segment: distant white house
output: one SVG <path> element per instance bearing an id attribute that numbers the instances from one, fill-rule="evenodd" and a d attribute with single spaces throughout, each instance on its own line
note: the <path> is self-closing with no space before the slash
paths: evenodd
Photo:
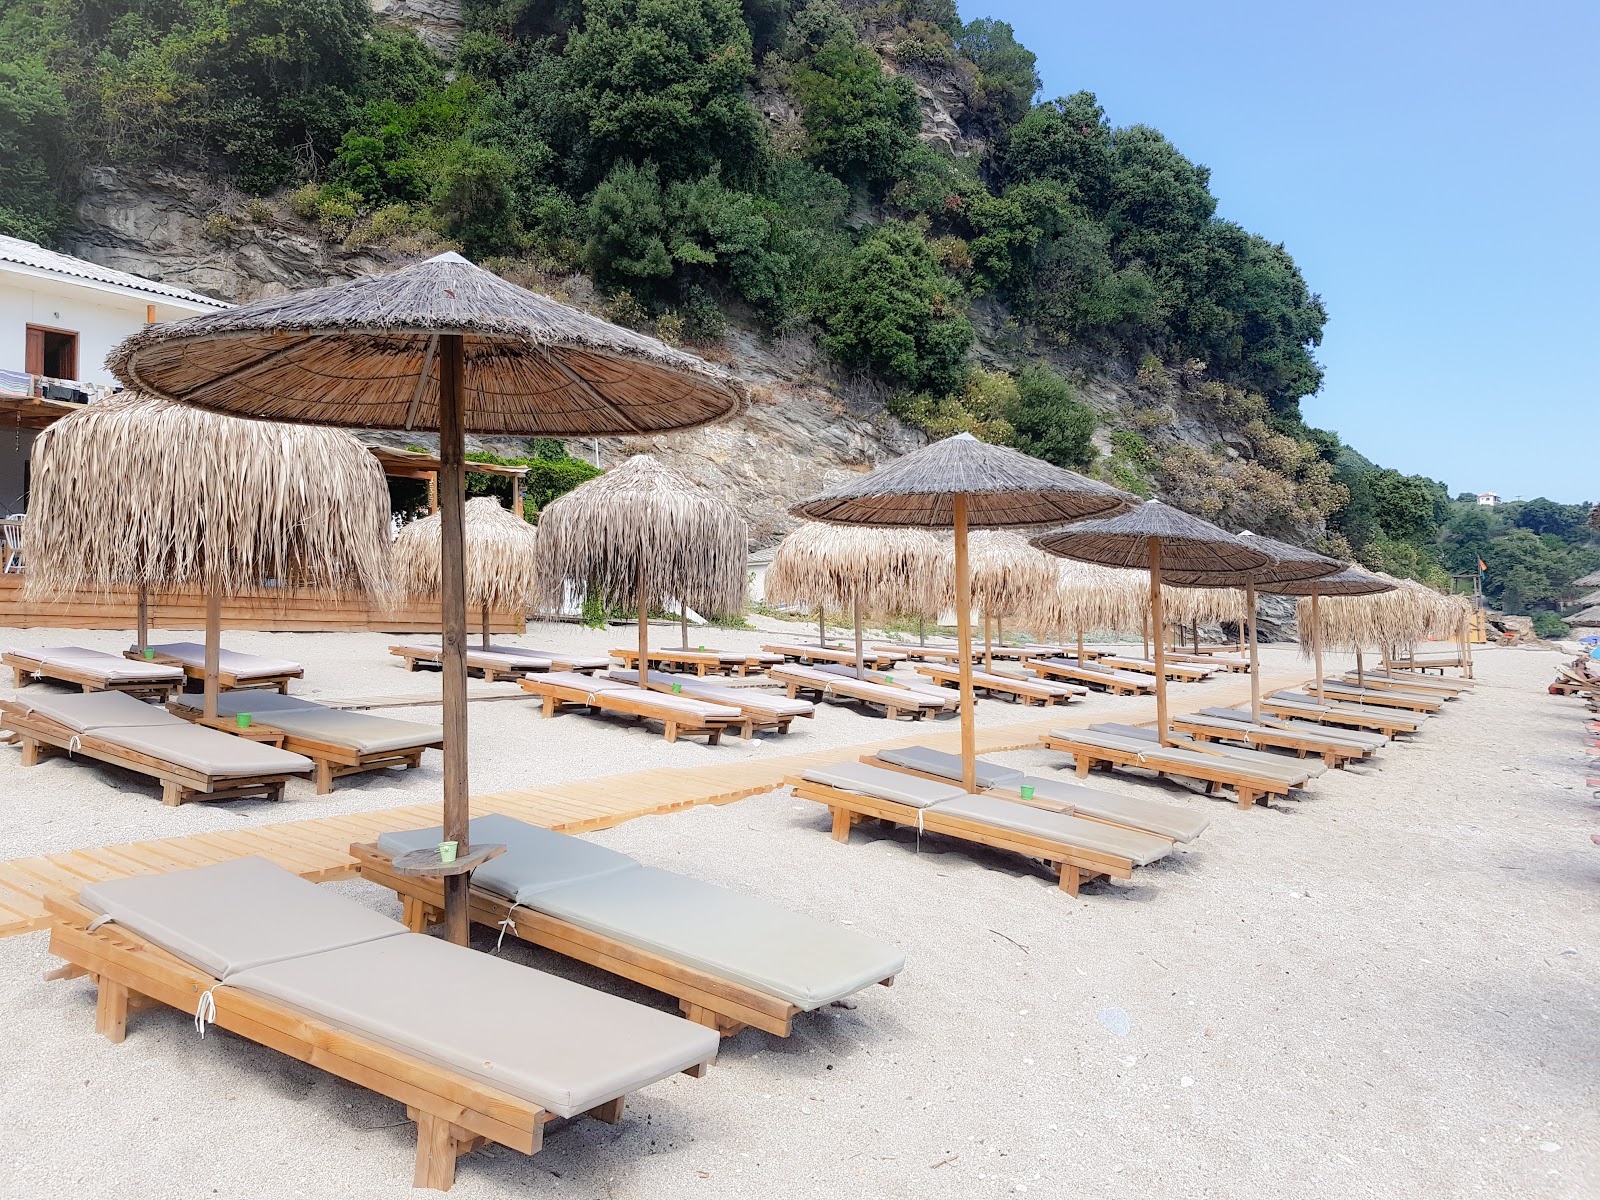
<path id="1" fill-rule="evenodd" d="M 1491 492 L 1486 492 L 1477 494 L 1476 503 L 1481 506 L 1492 507 L 1501 504 L 1501 498 L 1498 494 Z"/>
<path id="2" fill-rule="evenodd" d="M 113 390 L 117 383 L 105 366 L 105 358 L 119 342 L 149 322 L 170 320 L 231 307 L 226 302 L 49 250 L 22 239 L 0 236 L 0 428 L 15 433 L 0 439 L 0 515 L 25 508 L 27 463 L 35 432 L 68 411 L 73 403 L 84 403 Z"/>

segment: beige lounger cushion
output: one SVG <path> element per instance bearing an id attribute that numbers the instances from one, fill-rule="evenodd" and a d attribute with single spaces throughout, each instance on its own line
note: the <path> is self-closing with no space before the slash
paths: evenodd
<path id="1" fill-rule="evenodd" d="M 700 880 L 648 866 L 596 880 L 540 892 L 526 902 L 540 912 L 781 998 L 803 1010 L 813 1010 L 898 973 L 905 966 L 903 953 L 874 939 Z"/>
<path id="2" fill-rule="evenodd" d="M 1390 706 L 1368 706 L 1341 695 L 1330 695 L 1325 707 L 1346 711 L 1353 710 L 1381 717 L 1397 716 L 1401 719 L 1419 723 L 1432 714 L 1420 712 L 1398 712 Z M 1324 704 L 1311 693 L 1288 690 L 1274 692 L 1271 699 L 1314 706 Z"/>
<path id="3" fill-rule="evenodd" d="M 938 783 L 884 768 L 873 767 L 867 764 L 847 762 L 805 770 L 802 777 L 809 781 L 868 796 L 918 808 L 926 808 L 967 794 L 958 786 Z"/>
<path id="4" fill-rule="evenodd" d="M 1245 739 L 1252 733 L 1266 733 L 1289 734 L 1289 730 L 1277 729 L 1268 725 L 1257 725 L 1247 720 L 1217 717 L 1208 711 L 1197 714 L 1186 714 L 1182 719 L 1186 722 L 1240 739 Z M 1317 738 L 1319 742 L 1354 753 L 1363 752 L 1368 748 L 1365 743 L 1331 734 L 1329 736 Z"/>
<path id="5" fill-rule="evenodd" d="M 601 676 L 593 676 L 571 671 L 552 671 L 538 677 L 537 682 L 553 684 L 581 690 L 591 694 L 599 694 L 607 691 L 630 690 L 629 685 Z"/>
<path id="6" fill-rule="evenodd" d="M 6 652 L 45 673 L 54 666 L 94 676 L 105 682 L 179 682 L 184 678 L 182 669 L 166 664 L 127 659 L 121 656 L 77 646 L 62 646 L 25 650 L 13 648 Z"/>
<path id="7" fill-rule="evenodd" d="M 1107 825 L 1076 816 L 1039 809 L 1015 801 L 989 795 L 964 795 L 941 803 L 930 810 L 936 815 L 956 817 L 1013 832 L 1046 839 L 1058 843 L 1129 859 L 1136 865 L 1146 865 L 1168 855 L 1171 843 L 1165 838 Z"/>
<path id="8" fill-rule="evenodd" d="M 220 691 L 217 697 L 217 711 L 219 715 L 234 716 L 242 712 L 250 713 L 266 723 L 267 714 L 277 714 L 300 710 L 326 710 L 327 706 L 301 696 L 288 695 L 271 690 L 250 690 L 246 691 Z M 196 712 L 203 711 L 205 702 L 203 692 L 185 692 L 174 697 L 168 704 Z"/>
<path id="9" fill-rule="evenodd" d="M 147 703 L 121 692 L 89 693 L 22 696 L 15 702 L 76 732 L 107 731 L 124 728 L 188 724 L 161 706 Z"/>
<path id="10" fill-rule="evenodd" d="M 281 711 L 263 714 L 260 722 L 294 737 L 333 744 L 361 755 L 388 753 L 429 746 L 442 740 L 441 727 L 369 714 L 323 707 Z M 247 706 L 240 711 L 251 711 Z"/>
<path id="11" fill-rule="evenodd" d="M 302 665 L 290 660 L 269 658 L 246 653 L 222 649 L 219 653 L 219 669 L 238 678 L 255 678 L 302 672 Z M 155 652 L 178 660 L 188 667 L 203 668 L 205 664 L 205 645 L 198 643 L 181 642 L 147 647 Z"/>
<path id="12" fill-rule="evenodd" d="M 1112 793 L 1070 782 L 1026 775 L 1013 786 L 1032 785 L 1036 797 L 1069 805 L 1082 816 L 1134 827 L 1176 841 L 1189 842 L 1202 833 L 1210 824 L 1210 817 L 1166 802 Z"/>
<path id="13" fill-rule="evenodd" d="M 547 659 L 567 665 L 568 669 L 585 670 L 603 669 L 611 664 L 609 656 L 568 653 L 542 648 L 529 648 L 491 644 L 491 649 L 495 652 L 538 659 Z"/>
<path id="14" fill-rule="evenodd" d="M 1273 752 L 1226 744 L 1210 744 L 1203 751 L 1190 735 L 1169 731 L 1169 739 L 1184 749 L 1211 755 L 1220 759 L 1230 759 L 1261 774 L 1293 781 L 1317 777 L 1325 773 L 1328 768 L 1319 760 L 1290 758 Z M 1120 723 L 1099 723 L 1089 727 L 1095 731 L 1155 745 L 1158 740 L 1155 728 L 1132 726 Z"/>
<path id="15" fill-rule="evenodd" d="M 162 874 L 129 877 L 85 885 L 79 897 L 85 907 L 118 923 L 223 981 L 236 972 L 289 958 L 406 934 L 405 926 L 258 857 L 248 857 Z"/>
<path id="16" fill-rule="evenodd" d="M 1382 749 L 1390 743 L 1384 735 L 1323 725 L 1317 723 L 1270 717 L 1270 713 L 1263 715 L 1274 724 L 1266 725 L 1269 729 L 1287 726 L 1289 732 L 1301 732 L 1315 737 L 1372 750 Z M 1249 725 L 1253 723 L 1250 712 L 1246 710 L 1211 707 L 1201 710 L 1203 714 L 1229 723 Z"/>
<path id="17" fill-rule="evenodd" d="M 801 716 L 813 713 L 815 705 L 808 701 L 788 698 L 751 688 L 736 688 L 705 682 L 696 678 L 668 672 L 651 671 L 648 677 L 652 683 L 666 685 L 679 684 L 682 690 L 681 694 L 704 700 L 768 714 L 775 718 Z M 617 668 L 608 672 L 611 679 L 630 684 L 637 684 L 637 670 Z"/>
<path id="18" fill-rule="evenodd" d="M 275 747 L 179 720 L 179 725 L 141 726 L 91 730 L 92 735 L 163 762 L 221 779 L 258 776 L 291 775 L 312 771 L 314 764 L 310 759 Z"/>
<path id="19" fill-rule="evenodd" d="M 1265 781 L 1286 781 L 1281 775 L 1256 771 L 1244 763 L 1231 764 L 1223 759 L 1194 750 L 1173 746 L 1161 747 L 1148 741 L 1090 730 L 1051 730 L 1050 737 L 1105 749 L 1113 749 L 1140 756 L 1138 764 L 1152 770 L 1169 770 L 1175 774 L 1183 774 L 1182 768 L 1190 768 L 1203 778 L 1231 765 L 1237 774 Z M 1301 778 L 1309 778 L 1308 772 Z"/>
<path id="20" fill-rule="evenodd" d="M 789 665 L 769 672 L 774 678 L 799 681 L 803 686 L 818 688 L 829 694 L 881 703 L 891 703 L 898 708 L 942 708 L 950 697 L 856 679 L 853 675 L 833 673 L 804 666 Z"/>
<path id="21" fill-rule="evenodd" d="M 525 905 L 540 891 L 601 879 L 641 867 L 637 860 L 578 837 L 549 830 L 499 814 L 488 814 L 469 821 L 469 838 L 474 844 L 506 844 L 506 852 L 474 869 L 472 885 Z M 435 827 L 382 834 L 377 841 L 380 849 L 393 856 L 412 850 L 437 846 L 443 838 L 442 827 Z"/>
<path id="22" fill-rule="evenodd" d="M 876 756 L 886 762 L 958 782 L 963 778 L 962 756 L 921 746 L 905 747 L 880 749 Z M 978 787 L 1016 786 L 1025 773 L 1021 770 L 978 760 L 976 767 L 976 782 Z"/>
<path id="23" fill-rule="evenodd" d="M 717 1031 L 512 962 L 418 934 L 407 934 L 277 962 L 234 974 L 228 985 L 276 1000 L 322 1020 L 527 1099 L 562 1117 L 570 1117 L 715 1057 L 721 1040 Z"/>

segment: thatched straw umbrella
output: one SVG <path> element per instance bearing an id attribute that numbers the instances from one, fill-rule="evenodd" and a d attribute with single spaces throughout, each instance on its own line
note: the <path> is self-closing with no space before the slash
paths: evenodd
<path id="1" fill-rule="evenodd" d="M 538 566 L 539 588 L 543 602 L 557 607 L 571 585 L 582 585 L 609 605 L 633 601 L 637 606 L 640 687 L 649 690 L 648 615 L 650 608 L 671 598 L 711 616 L 741 613 L 745 603 L 749 529 L 740 513 L 729 503 L 648 455 L 636 455 L 551 502 L 540 514 Z"/>
<path id="2" fill-rule="evenodd" d="M 1564 619 L 1569 626 L 1580 627 L 1595 627 L 1600 626 L 1600 605 L 1595 605 L 1584 610 L 1572 617 Z"/>
<path id="3" fill-rule="evenodd" d="M 1595 590 L 1577 598 L 1574 602 L 1575 605 L 1593 605 L 1600 604 L 1600 590 Z"/>
<path id="4" fill-rule="evenodd" d="M 994 620 L 1003 644 L 1003 628 L 999 624 L 1006 618 L 1037 617 L 1050 611 L 1059 591 L 1060 576 L 1055 560 L 1031 546 L 1021 535 L 1006 530 L 991 530 L 972 534 L 969 545 L 972 599 L 983 618 L 985 670 L 993 670 L 990 622 Z M 949 560 L 953 571 L 953 550 Z"/>
<path id="5" fill-rule="evenodd" d="M 764 581 L 767 597 L 777 604 L 814 604 L 818 607 L 819 642 L 824 641 L 824 615 L 827 608 L 848 609 L 853 613 L 857 677 L 863 677 L 862 615 L 936 617 L 947 602 L 951 589 L 949 564 L 937 538 L 923 529 L 868 530 L 808 521 L 786 535 L 776 549 Z"/>
<path id="6" fill-rule="evenodd" d="M 46 596 L 132 587 L 141 590 L 140 650 L 146 641 L 144 595 L 153 587 L 196 587 L 206 595 L 205 717 L 216 718 L 222 599 L 268 585 L 293 586 L 328 593 L 365 593 L 387 588 L 389 564 L 389 501 L 382 470 L 358 439 L 338 431 L 236 419 L 129 392 L 57 421 L 37 437 L 32 453 L 27 591 Z"/>
<path id="7" fill-rule="evenodd" d="M 1068 559 L 1057 559 L 1058 582 L 1050 604 L 1038 617 L 1042 625 L 1063 631 L 1075 629 L 1080 662 L 1084 653 L 1085 630 L 1110 630 L 1127 632 L 1140 628 L 1147 599 L 1147 582 L 1143 572 L 1111 568 Z"/>
<path id="8" fill-rule="evenodd" d="M 1022 528 L 1123 510 L 1134 498 L 1113 488 L 1004 447 L 988 445 L 965 433 L 930 445 L 790 508 L 796 516 L 839 524 L 886 527 L 952 528 L 954 536 L 953 564 L 960 678 L 963 785 L 969 792 L 977 790 L 971 635 L 972 592 L 968 558 L 968 528 Z"/>
<path id="9" fill-rule="evenodd" d="M 1595 587 L 1600 586 L 1600 570 L 1596 570 L 1574 581 L 1573 587 Z M 1596 512 L 1600 512 L 1600 508 L 1597 508 Z"/>
<path id="10" fill-rule="evenodd" d="M 1152 499 L 1125 514 L 1104 520 L 1083 522 L 1036 536 L 1032 544 L 1053 554 L 1114 567 L 1132 568 L 1149 565 L 1149 602 L 1155 649 L 1158 743 L 1168 745 L 1167 692 L 1162 613 L 1162 581 L 1163 559 L 1188 582 L 1198 585 L 1224 586 L 1241 581 L 1271 564 L 1271 557 L 1217 526 Z"/>
<path id="11" fill-rule="evenodd" d="M 464 511 L 464 536 L 466 604 L 481 609 L 481 639 L 484 649 L 491 645 L 490 609 L 511 607 L 523 612 L 537 582 L 537 528 L 503 507 L 495 496 L 482 496 L 467 500 Z M 434 598 L 441 596 L 441 514 L 435 514 L 402 527 L 394 542 L 396 584 L 399 591 L 411 597 Z"/>
<path id="12" fill-rule="evenodd" d="M 1393 584 L 1358 570 L 1348 568 L 1338 572 L 1309 580 L 1262 584 L 1260 590 L 1273 594 L 1308 597 L 1309 608 L 1297 610 L 1303 642 L 1308 627 L 1315 665 L 1315 679 L 1314 694 L 1320 703 L 1325 701 L 1320 600 L 1325 597 L 1351 597 L 1379 595 L 1393 590 Z M 1358 680 L 1361 675 L 1358 662 Z"/>
<path id="13" fill-rule="evenodd" d="M 444 835 L 459 846 L 455 874 L 445 873 L 445 910 L 450 939 L 464 945 L 468 934 L 468 871 L 483 858 L 469 848 L 463 512 L 465 434 L 469 433 L 557 437 L 665 433 L 720 421 L 740 411 L 746 400 L 741 386 L 697 358 L 509 283 L 454 254 L 444 254 L 386 275 L 367 276 L 325 288 L 266 298 L 215 314 L 149 327 L 121 344 L 109 364 L 124 383 L 204 408 L 257 418 L 361 428 L 435 429 L 439 432 L 444 731 Z"/>

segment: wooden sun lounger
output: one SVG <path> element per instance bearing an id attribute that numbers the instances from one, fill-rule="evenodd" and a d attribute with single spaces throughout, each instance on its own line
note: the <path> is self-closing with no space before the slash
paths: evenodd
<path id="1" fill-rule="evenodd" d="M 1428 677 L 1412 674 L 1397 677 L 1376 674 L 1370 671 L 1361 673 L 1351 670 L 1340 676 L 1343 681 L 1361 688 L 1394 690 L 1438 697 L 1445 700 L 1456 700 L 1471 689 L 1452 687 L 1455 681 L 1438 677 Z"/>
<path id="2" fill-rule="evenodd" d="M 929 700 L 937 700 L 940 705 L 939 711 L 947 713 L 960 713 L 960 695 L 908 669 L 912 663 L 900 663 L 897 671 L 866 670 L 858 677 L 855 665 L 831 664 L 819 664 L 808 669 L 845 679 L 861 679 L 867 682 L 908 691 Z"/>
<path id="3" fill-rule="evenodd" d="M 79 687 L 83 692 L 104 691 L 120 691 L 136 697 L 164 700 L 184 686 L 185 675 L 177 668 L 172 668 L 172 674 L 164 679 L 114 679 L 69 661 L 47 663 L 44 659 L 32 657 L 25 651 L 11 650 L 0 654 L 0 664 L 11 667 L 17 691 L 44 678 Z M 116 656 L 106 655 L 113 660 L 117 662 Z"/>
<path id="4" fill-rule="evenodd" d="M 287 695 L 290 681 L 303 678 L 305 668 L 286 664 L 281 669 L 269 671 L 242 670 L 219 664 L 218 681 L 221 690 L 249 690 L 254 689 L 273 690 Z M 124 657 L 136 661 L 150 661 L 180 668 L 190 680 L 203 683 L 206 677 L 203 646 L 194 647 L 199 651 L 198 659 L 193 652 L 182 656 L 165 652 L 158 646 L 148 648 L 153 652 L 148 658 L 134 647 L 124 651 Z M 222 662 L 247 660 L 256 656 L 224 651 Z"/>
<path id="5" fill-rule="evenodd" d="M 1285 700 L 1277 697 L 1265 697 L 1261 704 L 1262 710 L 1275 716 L 1378 732 L 1392 738 L 1401 733 L 1417 733 L 1421 727 L 1421 719 L 1410 719 L 1397 712 L 1365 709 L 1335 704 L 1320 705 L 1310 702 Z"/>
<path id="6" fill-rule="evenodd" d="M 1301 758 L 1318 753 L 1329 768 L 1341 768 L 1351 761 L 1361 761 L 1370 756 L 1368 749 L 1311 734 L 1265 725 L 1237 723 L 1220 719 L 1184 714 L 1171 718 L 1171 726 L 1201 742 L 1224 741 L 1236 742 L 1252 747 L 1269 747 L 1294 751 Z"/>
<path id="7" fill-rule="evenodd" d="M 1248 673 L 1250 669 L 1249 659 L 1235 654 L 1214 652 L 1210 654 L 1201 654 L 1168 650 L 1165 655 L 1167 660 L 1183 663 L 1204 664 L 1210 663 L 1229 672 L 1240 673 Z"/>
<path id="8" fill-rule="evenodd" d="M 710 703 L 740 708 L 746 719 L 737 732 L 748 741 L 758 731 L 772 731 L 785 735 L 796 717 L 815 719 L 815 706 L 807 702 L 791 702 L 795 708 L 779 712 L 777 698 L 758 689 L 726 687 L 694 677 L 687 679 L 672 677 L 671 672 L 651 672 L 651 683 L 669 685 L 676 683 L 683 689 L 679 694 Z M 609 672 L 607 677 L 628 684 L 637 684 L 637 671 L 629 667 Z"/>
<path id="9" fill-rule="evenodd" d="M 0 728 L 15 732 L 21 749 L 20 767 L 31 768 L 53 753 L 84 757 L 157 779 L 162 785 L 162 804 L 173 807 L 192 801 L 215 801 L 255 798 L 280 801 L 288 778 L 310 774 L 312 769 L 254 775 L 217 776 L 165 761 L 122 744 L 112 736 L 78 731 L 14 701 L 0 701 Z"/>
<path id="10" fill-rule="evenodd" d="M 204 719 L 202 698 L 192 694 L 188 700 L 168 702 L 167 710 L 193 723 L 241 737 L 251 737 L 257 730 L 276 733 L 275 745 L 310 759 L 315 763 L 314 781 L 317 795 L 332 793 L 336 778 L 390 768 L 417 769 L 426 749 L 443 749 L 442 732 L 433 738 L 418 737 L 408 745 L 363 751 L 358 747 L 307 731 L 283 727 L 282 715 L 270 709 L 264 711 L 245 700 L 219 706 L 219 715 L 213 722 Z M 312 713 L 321 712 L 338 713 L 343 711 L 308 702 L 304 706 L 283 712 Z M 399 729 L 415 724 L 377 716 L 364 716 L 365 721 L 388 723 Z M 251 722 L 248 730 L 238 728 L 237 713 L 250 712 Z"/>
<path id="11" fill-rule="evenodd" d="M 648 653 L 651 665 L 660 669 L 691 671 L 699 677 L 718 674 L 736 674 L 742 676 L 746 673 L 747 665 L 742 655 L 732 662 L 716 652 L 663 648 L 651 648 Z M 636 670 L 639 655 L 636 647 L 612 649 L 609 653 L 621 662 L 625 669 Z"/>
<path id="12" fill-rule="evenodd" d="M 1087 694 L 1087 689 L 1077 685 L 1066 685 L 976 670 L 972 671 L 973 689 L 995 695 L 1008 695 L 1018 700 L 1025 706 L 1036 703 L 1047 707 L 1057 703 L 1068 704 L 1074 696 Z M 960 687 L 960 667 L 935 664 L 921 664 L 916 670 L 945 687 Z"/>
<path id="13" fill-rule="evenodd" d="M 793 659 L 802 663 L 824 662 L 856 666 L 856 656 L 853 648 L 843 648 L 810 644 L 780 644 L 764 644 L 762 649 L 770 653 L 783 655 L 786 659 Z M 898 663 L 905 662 L 908 656 L 904 651 L 863 647 L 863 658 L 867 667 L 880 670 L 888 670 Z"/>
<path id="14" fill-rule="evenodd" d="M 1155 690 L 1154 680 L 1106 670 L 1061 659 L 1030 659 L 1023 662 L 1024 667 L 1043 677 L 1062 679 L 1104 689 L 1115 694 L 1130 695 L 1152 694 Z"/>
<path id="15" fill-rule="evenodd" d="M 1045 748 L 1072 754 L 1078 778 L 1085 778 L 1094 767 L 1135 767 L 1153 771 L 1158 778 L 1170 775 L 1202 782 L 1207 794 L 1214 794 L 1219 787 L 1233 787 L 1239 807 L 1248 809 L 1271 796 L 1287 796 L 1294 786 L 1284 779 L 1252 772 L 1248 765 L 1227 759 L 1219 755 L 1208 756 L 1195 752 L 1151 744 L 1147 746 L 1125 741 L 1092 736 L 1090 731 L 1050 731 L 1040 741 Z"/>
<path id="16" fill-rule="evenodd" d="M 918 721 L 933 711 L 943 711 L 948 701 L 911 689 L 859 680 L 850 675 L 832 674 L 810 668 L 774 667 L 768 673 L 770 678 L 783 684 L 790 699 L 806 693 L 821 699 L 845 699 L 882 708 L 891 720 L 906 716 Z"/>
<path id="17" fill-rule="evenodd" d="M 1208 669 L 1192 664 L 1168 660 L 1165 664 L 1165 675 L 1169 681 L 1190 682 L 1200 682 L 1211 679 L 1216 673 L 1216 669 Z M 1098 660 L 1106 666 L 1143 674 L 1156 675 L 1155 661 L 1120 655 L 1104 655 Z"/>
<path id="18" fill-rule="evenodd" d="M 556 665 L 552 660 L 530 657 L 521 660 L 492 650 L 487 652 L 468 646 L 465 657 L 468 674 L 477 673 L 487 682 L 519 680 L 527 675 L 553 669 Z M 414 644 L 395 644 L 388 648 L 389 653 L 402 659 L 405 670 L 416 672 L 420 666 L 437 667 L 441 664 L 442 652 L 440 648 Z"/>
<path id="19" fill-rule="evenodd" d="M 525 690 L 541 698 L 544 717 L 548 718 L 569 707 L 627 716 L 661 723 L 666 742 L 673 743 L 681 736 L 706 736 L 709 745 L 718 745 L 724 730 L 741 731 L 749 722 L 738 709 L 732 709 L 729 716 L 714 716 L 695 712 L 689 708 L 661 701 L 660 697 L 672 693 L 658 693 L 630 686 L 585 677 L 582 684 L 558 675 L 524 677 L 518 684 Z"/>
<path id="20" fill-rule="evenodd" d="M 806 1011 L 782 998 L 720 976 L 683 961 L 667 957 L 511 902 L 503 897 L 473 885 L 469 890 L 469 920 L 484 927 L 505 929 L 514 937 L 676 998 L 685 1018 L 730 1038 L 749 1026 L 780 1037 L 790 1037 L 793 1019 Z M 422 932 L 443 919 L 443 880 L 394 872 L 392 857 L 375 844 L 355 843 L 348 848 L 362 878 L 394 892 L 402 902 L 403 922 L 415 932 Z M 882 986 L 893 986 L 894 975 L 879 981 Z"/>
<path id="21" fill-rule="evenodd" d="M 1403 709 L 1429 715 L 1437 714 L 1443 706 L 1444 698 L 1391 689 L 1369 689 L 1335 680 L 1324 680 L 1323 688 L 1327 698 L 1332 701 L 1359 703 L 1363 705 Z M 1299 689 L 1315 697 L 1316 692 L 1315 681 L 1310 679 Z"/>
<path id="22" fill-rule="evenodd" d="M 873 647 L 873 651 L 902 655 L 911 660 L 952 662 L 958 662 L 960 657 L 959 648 L 952 646 L 931 645 L 927 646 L 907 643 L 905 644 L 880 644 Z M 972 656 L 976 658 L 981 656 L 981 649 Z"/>
<path id="23" fill-rule="evenodd" d="M 1069 895 L 1077 896 L 1082 884 L 1097 877 L 1130 879 L 1135 865 L 1131 858 L 1089 850 L 1063 842 L 1001 828 L 940 811 L 937 806 L 923 808 L 808 780 L 801 776 L 789 776 L 783 781 L 797 797 L 824 805 L 832 812 L 832 840 L 847 844 L 853 826 L 868 818 L 1008 851 L 1042 861 L 1058 874 L 1058 887 Z"/>

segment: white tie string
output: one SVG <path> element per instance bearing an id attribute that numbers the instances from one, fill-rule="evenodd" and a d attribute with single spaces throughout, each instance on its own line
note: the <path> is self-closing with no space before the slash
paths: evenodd
<path id="1" fill-rule="evenodd" d="M 505 936 L 508 931 L 514 936 L 519 936 L 514 921 L 514 913 L 518 905 L 514 902 L 509 910 L 506 918 L 498 922 L 500 932 L 496 942 L 495 953 L 500 951 Z"/>
<path id="2" fill-rule="evenodd" d="M 213 994 L 216 987 L 212 987 L 202 993 L 198 1003 L 194 1021 L 195 1028 L 202 1039 L 205 1035 L 205 1028 L 207 1023 L 215 1023 L 217 1012 Z"/>
<path id="3" fill-rule="evenodd" d="M 75 753 L 81 746 L 79 735 L 75 734 L 69 740 L 67 750 L 69 757 Z"/>

